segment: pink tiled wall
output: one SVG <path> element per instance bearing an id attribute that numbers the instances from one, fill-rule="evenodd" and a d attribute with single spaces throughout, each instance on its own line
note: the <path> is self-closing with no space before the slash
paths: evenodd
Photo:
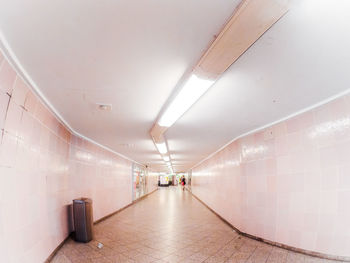
<path id="1" fill-rule="evenodd" d="M 303 249 L 341 256 L 350 256 L 350 96 L 346 95 L 329 103 L 263 130 L 236 140 L 212 157 L 193 169 L 192 192 L 224 218 L 241 231 L 272 241 Z"/>
<path id="2" fill-rule="evenodd" d="M 146 191 L 147 193 L 151 193 L 152 192 L 158 188 L 158 174 L 149 173 L 147 177 L 147 187 Z"/>
<path id="3" fill-rule="evenodd" d="M 33 94 L 4 58 L 0 51 L 0 262 L 43 262 L 68 234 L 68 206 L 74 198 L 85 196 L 93 199 L 94 219 L 98 219 L 125 206 L 132 202 L 131 162 L 107 151 L 87 141 L 72 135 L 43 105 Z"/>

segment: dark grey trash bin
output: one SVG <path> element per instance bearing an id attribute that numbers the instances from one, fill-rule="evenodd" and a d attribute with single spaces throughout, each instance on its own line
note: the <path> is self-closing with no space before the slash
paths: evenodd
<path id="1" fill-rule="evenodd" d="M 93 217 L 92 204 L 92 200 L 88 198 L 79 198 L 81 199 L 77 199 L 73 200 L 73 213 L 75 233 L 74 238 L 75 236 L 75 241 L 82 242 L 88 242 L 92 240 L 93 236 Z"/>

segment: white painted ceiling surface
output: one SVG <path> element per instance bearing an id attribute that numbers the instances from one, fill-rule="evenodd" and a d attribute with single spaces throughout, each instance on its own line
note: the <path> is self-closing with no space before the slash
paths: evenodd
<path id="1" fill-rule="evenodd" d="M 233 12 L 240 0 L 227 0 L 213 1 L 209 0 L 145 1 L 106 1 L 78 0 L 74 1 L 46 0 L 29 1 L 11 0 L 0 0 L 0 30 L 25 70 L 48 100 L 66 121 L 78 132 L 141 163 L 150 164 L 155 171 L 161 169 L 163 163 L 148 133 L 168 99 L 176 88 L 176 84 L 190 71 Z M 237 136 L 303 109 L 348 89 L 350 61 L 350 20 L 347 15 L 349 5 L 347 0 L 294 0 L 291 10 L 253 45 L 182 118 L 165 133 L 176 172 L 186 170 Z M 98 112 L 93 103 L 108 103 L 113 105 L 112 112 Z"/>

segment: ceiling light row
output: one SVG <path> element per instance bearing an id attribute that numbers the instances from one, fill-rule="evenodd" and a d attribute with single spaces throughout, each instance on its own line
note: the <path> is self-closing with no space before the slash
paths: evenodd
<path id="1" fill-rule="evenodd" d="M 163 143 L 156 143 L 156 146 L 160 154 L 166 154 L 168 151 L 167 146 L 165 142 L 161 142 Z"/>
<path id="2" fill-rule="evenodd" d="M 169 127 L 173 125 L 195 102 L 214 84 L 214 80 L 204 79 L 199 77 L 194 74 L 192 74 L 175 98 L 170 104 L 159 120 L 157 125 L 164 127 Z"/>
<path id="3" fill-rule="evenodd" d="M 238 7 L 233 15 L 219 34 L 215 41 L 213 42 L 194 68 L 192 74 L 180 89 L 178 94 L 170 103 L 163 113 L 151 129 L 150 133 L 155 143 L 161 142 L 165 142 L 163 134 L 197 101 L 231 65 L 258 39 L 289 10 L 290 1 L 282 0 L 242 0 L 242 2 Z M 168 150 L 160 151 L 157 145 L 159 151 L 163 156 Z"/>
<path id="4" fill-rule="evenodd" d="M 213 84 L 214 80 L 205 79 L 201 78 L 194 74 L 192 74 L 175 98 L 170 104 L 161 117 L 158 122 L 159 127 L 165 127 L 167 128 L 171 126 L 192 106 Z M 170 171 L 174 173 L 170 159 L 171 158 L 167 155 L 168 149 L 164 138 L 162 134 L 160 137 L 160 142 L 157 142 L 154 137 L 155 144 L 158 150 Z"/>

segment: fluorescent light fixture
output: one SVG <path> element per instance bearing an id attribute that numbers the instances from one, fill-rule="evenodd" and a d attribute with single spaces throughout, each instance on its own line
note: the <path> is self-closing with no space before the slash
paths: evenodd
<path id="1" fill-rule="evenodd" d="M 215 80 L 202 79 L 193 74 L 188 80 L 183 87 L 179 93 L 171 103 L 162 116 L 158 122 L 159 125 L 165 127 L 169 127 L 173 125 L 195 102 L 211 87 Z"/>
<path id="2" fill-rule="evenodd" d="M 159 153 L 163 154 L 167 153 L 167 147 L 165 143 L 165 142 L 161 143 L 156 143 L 156 146 L 159 152 Z"/>
<path id="3" fill-rule="evenodd" d="M 170 157 L 168 156 L 163 156 L 163 160 L 166 162 L 170 161 Z"/>

